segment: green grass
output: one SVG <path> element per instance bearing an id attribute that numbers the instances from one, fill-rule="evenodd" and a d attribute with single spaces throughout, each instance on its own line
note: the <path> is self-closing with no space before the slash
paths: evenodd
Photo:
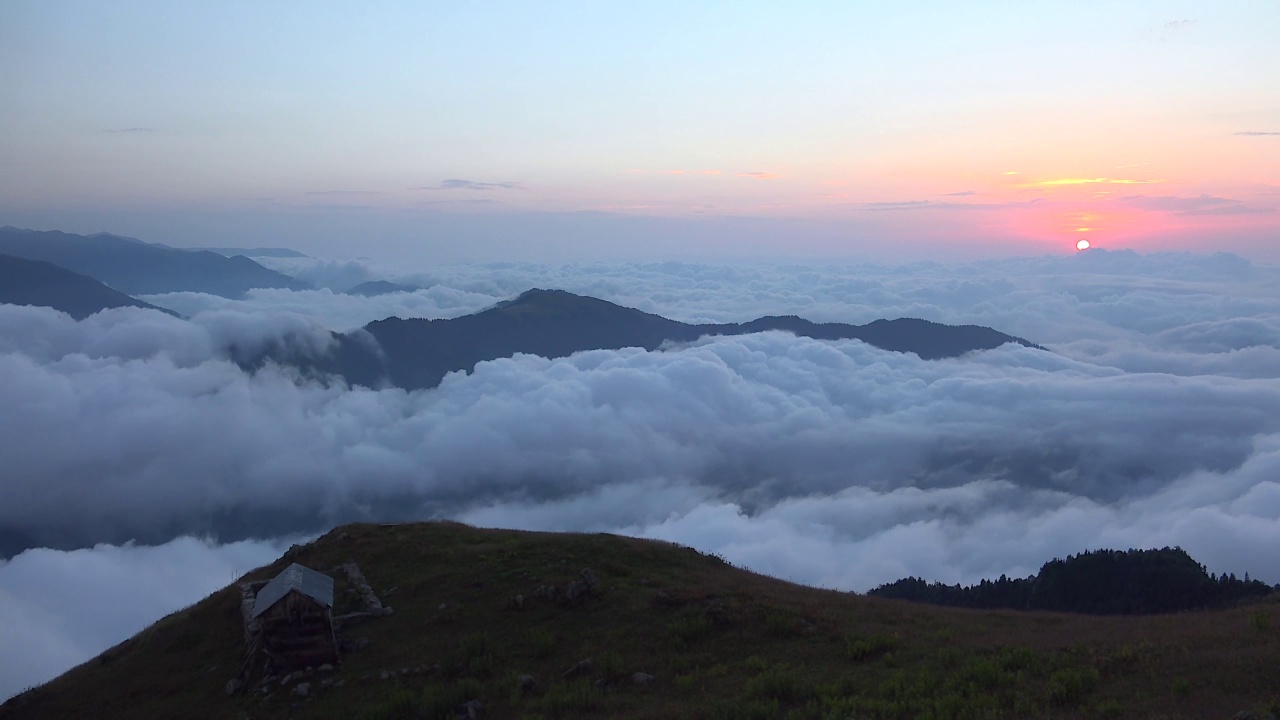
<path id="1" fill-rule="evenodd" d="M 348 630 L 348 635 L 368 637 L 368 647 L 346 657 L 333 678 L 345 681 L 341 688 L 317 689 L 304 700 L 279 687 L 270 696 L 223 693 L 243 654 L 237 595 L 231 587 L 159 622 L 129 641 L 0 709 L 0 718 L 318 718 L 452 718 L 462 702 L 482 702 L 485 718 L 846 718 L 898 720 L 1014 718 L 1231 717 L 1244 710 L 1260 716 L 1280 703 L 1274 673 L 1280 662 L 1280 634 L 1271 630 L 1272 603 L 1228 610 L 1155 617 L 1116 618 L 940 608 L 802 587 L 734 568 L 720 559 L 670 544 L 613 536 L 477 530 L 450 522 L 393 526 L 357 525 L 337 529 L 249 577 L 267 579 L 294 560 L 325 572 L 346 559 L 357 559 L 375 589 L 398 588 L 387 600 L 396 613 Z M 587 566 L 601 579 L 601 592 L 574 604 L 530 596 L 539 585 L 566 586 Z M 591 670 L 571 677 L 565 672 L 589 657 Z M 650 685 L 631 682 L 636 671 L 657 676 Z M 538 687 L 522 690 L 518 677 L 534 675 Z M 381 671 L 412 670 L 381 681 Z M 344 598 L 345 582 L 338 576 L 337 597 Z"/>

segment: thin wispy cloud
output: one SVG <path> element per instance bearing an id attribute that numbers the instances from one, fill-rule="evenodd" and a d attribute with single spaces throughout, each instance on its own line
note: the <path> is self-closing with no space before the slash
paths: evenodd
<path id="1" fill-rule="evenodd" d="M 872 211 L 925 210 L 988 210 L 1027 207 L 1041 203 L 1041 198 L 1028 201 L 1020 201 L 997 203 L 968 203 L 926 200 L 914 200 L 864 203 L 863 207 Z"/>
<path id="2" fill-rule="evenodd" d="M 764 180 L 778 179 L 784 176 L 778 174 L 762 171 L 754 171 L 752 172 L 745 172 L 735 173 L 736 176 Z"/>
<path id="3" fill-rule="evenodd" d="M 1243 131 L 1234 133 L 1234 135 L 1241 136 L 1249 136 L 1253 137 L 1262 136 L 1280 136 L 1280 131 Z"/>
<path id="4" fill-rule="evenodd" d="M 156 129 L 147 127 L 126 127 L 128 128 L 110 129 L 103 130 L 107 133 L 118 134 L 144 134 L 157 132 Z"/>
<path id="5" fill-rule="evenodd" d="M 450 206 L 484 204 L 493 204 L 495 201 L 491 198 L 459 198 L 461 199 L 439 200 L 428 200 L 420 201 L 416 204 L 426 206 L 443 205 Z"/>
<path id="6" fill-rule="evenodd" d="M 1269 208 L 1252 207 L 1234 199 L 1203 194 L 1195 197 L 1163 196 L 1127 196 L 1119 198 L 1120 202 L 1144 210 L 1171 213 L 1184 216 L 1204 215 L 1213 216 L 1245 215 L 1252 214 L 1267 214 L 1274 211 Z"/>
<path id="7" fill-rule="evenodd" d="M 1072 186 L 1078 185 L 1101 184 L 1132 185 L 1157 184 L 1165 180 L 1130 179 L 1103 177 L 1093 178 L 1059 178 L 1028 183 L 1021 186 L 1034 188 Z"/>
<path id="8" fill-rule="evenodd" d="M 939 195 L 942 197 L 966 197 L 976 195 L 976 191 L 968 190 L 963 191 L 948 193 L 943 193 Z"/>
<path id="9" fill-rule="evenodd" d="M 927 200 L 912 200 L 910 201 L 894 201 L 865 203 L 864 206 L 869 209 L 878 211 L 889 210 L 918 209 L 924 208 L 939 207 L 951 203 L 944 203 Z"/>
<path id="10" fill-rule="evenodd" d="M 1149 27 L 1147 31 L 1150 36 L 1160 41 L 1165 41 L 1171 36 L 1185 31 L 1197 22 L 1193 19 L 1180 19 L 1169 21 Z"/>
<path id="11" fill-rule="evenodd" d="M 1179 214 L 1186 215 L 1215 216 L 1256 215 L 1273 214 L 1274 209 L 1270 208 L 1242 205 L 1235 205 L 1206 208 L 1201 210 L 1184 212 Z"/>
<path id="12" fill-rule="evenodd" d="M 512 181 L 500 182 L 482 182 L 454 178 L 444 180 L 440 185 L 412 188 L 416 190 L 459 190 L 482 191 L 505 190 L 523 190 L 527 188 L 521 183 Z"/>
<path id="13" fill-rule="evenodd" d="M 384 193 L 380 191 L 362 190 L 325 190 L 323 191 L 311 191 L 304 193 L 307 196 L 368 196 L 383 195 Z"/>
<path id="14" fill-rule="evenodd" d="M 721 176 L 726 174 L 725 171 L 718 169 L 662 169 L 656 170 L 650 169 L 630 168 L 625 173 L 632 175 L 687 176 Z M 740 175 L 743 173 L 736 173 Z"/>

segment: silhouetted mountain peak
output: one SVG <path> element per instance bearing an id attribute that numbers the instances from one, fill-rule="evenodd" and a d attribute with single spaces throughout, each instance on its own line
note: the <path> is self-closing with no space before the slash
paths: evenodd
<path id="1" fill-rule="evenodd" d="M 382 280 L 363 282 L 347 290 L 344 294 L 372 297 L 399 292 L 413 292 L 419 289 L 418 287 Z"/>
<path id="2" fill-rule="evenodd" d="M 368 358 L 359 367 L 366 377 L 371 370 L 382 366 L 391 384 L 409 389 L 436 387 L 449 372 L 472 370 L 477 363 L 525 353 L 553 359 L 584 351 L 636 347 L 654 351 L 667 343 L 688 343 L 705 336 L 729 336 L 777 330 L 822 340 L 858 339 L 882 349 L 914 353 L 924 359 L 955 357 L 974 350 L 991 349 L 1010 342 L 1036 347 L 1028 342 L 985 327 L 944 325 L 923 320 L 882 320 L 863 326 L 834 323 L 818 324 L 793 315 L 764 317 L 745 323 L 691 325 L 595 298 L 556 289 L 533 288 L 474 315 L 438 320 L 387 318 L 364 327 L 385 353 L 380 359 Z M 353 382 L 353 374 L 343 370 L 340 362 L 337 370 Z M 360 346 L 351 346 L 352 358 L 359 354 Z"/>
<path id="3" fill-rule="evenodd" d="M 590 316 L 600 319 L 611 317 L 616 320 L 646 318 L 652 318 L 669 322 L 664 318 L 593 297 L 578 295 L 564 290 L 534 288 L 522 293 L 512 300 L 499 303 L 490 310 L 508 316 L 540 316 L 544 319 L 566 319 Z"/>

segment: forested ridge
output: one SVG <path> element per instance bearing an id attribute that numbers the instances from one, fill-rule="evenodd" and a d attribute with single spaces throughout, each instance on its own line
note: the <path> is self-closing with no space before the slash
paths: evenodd
<path id="1" fill-rule="evenodd" d="M 1252 598 L 1265 596 L 1278 589 L 1246 576 L 1242 580 L 1233 574 L 1212 574 L 1180 548 L 1159 549 L 1094 550 L 1047 562 L 1036 575 L 1024 578 L 999 577 L 970 586 L 952 585 L 910 577 L 872 589 L 869 595 L 957 607 L 992 609 L 997 608 L 1058 611 L 1108 615 L 1123 614 L 1150 614 L 1224 607 Z"/>

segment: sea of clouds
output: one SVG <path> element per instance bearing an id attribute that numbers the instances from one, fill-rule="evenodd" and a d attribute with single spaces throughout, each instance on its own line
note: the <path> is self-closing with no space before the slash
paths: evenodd
<path id="1" fill-rule="evenodd" d="M 1226 256 L 1089 251 L 1076 256 L 900 266 L 470 265 L 423 269 L 383 267 L 365 261 L 271 260 L 272 266 L 314 283 L 317 291 L 254 291 L 241 301 L 181 292 L 145 298 L 191 317 L 190 321 L 128 307 L 77 321 L 49 309 L 0 305 L 0 460 L 6 469 L 0 503 L 0 612 L 27 620 L 0 630 L 0 647 L 24 647 L 23 661 L 0 651 L 0 698 L 57 673 L 279 555 L 288 540 L 353 520 L 448 517 L 483 526 L 616 532 L 677 541 L 762 572 L 818 586 L 862 590 L 911 574 L 953 583 L 1034 572 L 1047 559 L 1093 548 L 1182 546 L 1211 569 L 1280 582 L 1280 301 L 1280 270 Z M 243 373 L 235 353 L 275 342 L 320 354 L 331 343 L 326 329 L 349 330 L 383 317 L 450 317 L 480 310 L 532 287 L 562 288 L 687 321 L 740 321 L 771 313 L 854 323 L 904 316 L 985 325 L 1040 343 L 1047 351 L 1015 346 L 934 362 L 849 341 L 824 342 L 777 333 L 703 340 L 661 351 L 593 351 L 558 360 L 524 356 L 488 362 L 427 391 L 373 390 L 302 381 L 285 368 Z M 419 291 L 366 298 L 341 292 L 373 278 L 419 285 Z M 92 597 L 96 614 L 79 612 Z"/>

